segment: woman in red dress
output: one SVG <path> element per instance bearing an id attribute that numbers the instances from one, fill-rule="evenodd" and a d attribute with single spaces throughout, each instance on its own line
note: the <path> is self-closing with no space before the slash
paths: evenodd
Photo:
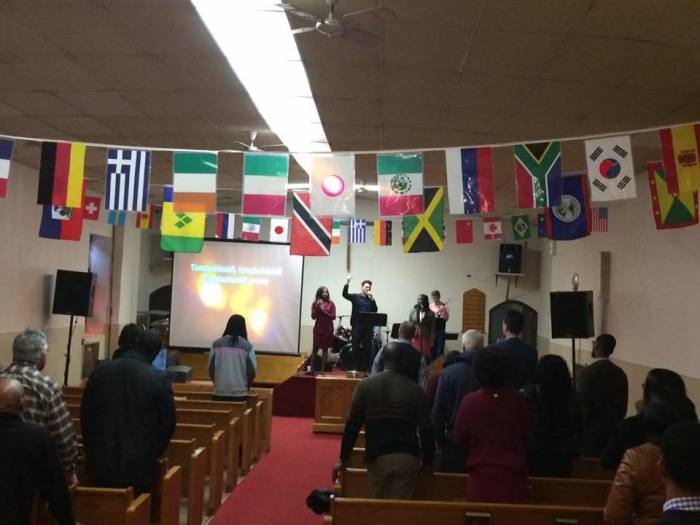
<path id="1" fill-rule="evenodd" d="M 333 347 L 334 340 L 333 333 L 333 322 L 336 316 L 336 310 L 335 305 L 330 299 L 329 291 L 324 285 L 317 289 L 315 300 L 311 309 L 311 317 L 316 321 L 313 330 L 313 349 L 310 361 L 311 369 L 311 373 L 315 375 L 315 358 L 319 349 L 322 351 L 322 360 L 321 371 L 325 370 L 329 350 Z"/>

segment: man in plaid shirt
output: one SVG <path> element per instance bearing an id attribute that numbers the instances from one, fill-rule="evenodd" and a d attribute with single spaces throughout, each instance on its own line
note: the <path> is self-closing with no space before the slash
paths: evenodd
<path id="1" fill-rule="evenodd" d="M 78 447 L 71 417 L 65 404 L 60 386 L 48 377 L 40 373 L 45 366 L 48 349 L 47 339 L 44 333 L 38 330 L 26 329 L 15 337 L 13 344 L 13 362 L 0 375 L 17 379 L 23 386 L 24 392 L 22 420 L 45 427 L 52 437 L 65 473 L 69 488 L 77 485 L 74 464 L 78 454 Z"/>

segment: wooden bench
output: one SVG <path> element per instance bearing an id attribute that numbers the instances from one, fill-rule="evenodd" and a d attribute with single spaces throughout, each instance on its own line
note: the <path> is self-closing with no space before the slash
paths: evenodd
<path id="1" fill-rule="evenodd" d="M 149 525 L 151 499 L 149 494 L 142 494 L 135 499 L 131 488 L 120 489 L 89 487 L 77 487 L 72 496 L 73 507 L 75 520 L 85 525 Z"/>
<path id="2" fill-rule="evenodd" d="M 207 506 L 208 513 L 212 516 L 221 504 L 224 486 L 224 463 L 225 439 L 225 432 L 216 429 L 214 424 L 205 425 L 185 424 L 177 424 L 172 439 L 185 440 L 194 440 L 197 447 L 205 448 L 205 460 L 209 477 L 209 496 Z"/>
<path id="3" fill-rule="evenodd" d="M 272 414 L 274 395 L 274 389 L 268 388 L 253 387 L 250 391 L 256 393 L 259 400 L 263 402 L 262 409 L 262 421 L 263 447 L 261 454 L 265 452 L 269 452 L 271 448 L 271 428 Z"/>
<path id="4" fill-rule="evenodd" d="M 530 477 L 529 484 L 532 503 L 542 505 L 561 505 L 570 506 L 605 507 L 611 484 L 607 481 L 597 480 Z M 447 501 L 457 501 L 464 500 L 465 496 L 468 476 L 464 474 L 432 473 L 424 473 L 421 477 L 413 499 L 418 500 Z M 366 469 L 346 469 L 341 473 L 337 487 L 336 493 L 346 498 L 369 498 L 367 475 Z"/>
<path id="5" fill-rule="evenodd" d="M 170 464 L 181 466 L 182 472 L 181 498 L 187 498 L 187 525 L 201 525 L 203 518 L 204 481 L 206 468 L 204 451 L 203 447 L 196 447 L 195 440 L 178 440 L 172 439 L 169 444 L 166 454 Z"/>
<path id="6" fill-rule="evenodd" d="M 557 524 L 600 525 L 604 524 L 602 508 L 535 505 L 523 505 L 459 502 L 413 501 L 333 498 L 331 518 L 325 523 L 335 525 L 385 525 L 389 523 L 399 523 L 403 525 L 424 525 L 428 524 L 451 525 L 481 525 L 485 524 L 502 525 L 552 525 Z"/>

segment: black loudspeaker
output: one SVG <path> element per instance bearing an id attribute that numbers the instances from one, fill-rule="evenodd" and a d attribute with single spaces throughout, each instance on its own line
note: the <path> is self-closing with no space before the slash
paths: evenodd
<path id="1" fill-rule="evenodd" d="M 92 316 L 93 301 L 95 285 L 96 275 L 90 272 L 81 272 L 61 270 L 57 270 L 54 294 L 54 299 L 52 313 L 57 314 L 73 315 L 83 317 L 88 317 Z"/>
<path id="2" fill-rule="evenodd" d="M 500 244 L 499 265 L 498 273 L 521 274 L 522 246 L 519 244 Z"/>
<path id="3" fill-rule="evenodd" d="M 586 338 L 594 336 L 593 291 L 580 291 L 576 292 L 550 292 L 551 320 L 551 338 Z"/>

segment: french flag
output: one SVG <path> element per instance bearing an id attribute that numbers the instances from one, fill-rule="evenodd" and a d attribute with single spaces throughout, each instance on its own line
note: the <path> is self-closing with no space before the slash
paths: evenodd
<path id="1" fill-rule="evenodd" d="M 224 239 L 234 239 L 235 214 L 231 213 L 217 213 L 217 237 Z"/>
<path id="2" fill-rule="evenodd" d="M 450 214 L 457 215 L 485 213 L 494 211 L 495 207 L 493 175 L 492 148 L 487 147 L 479 148 L 451 148 L 445 149 L 449 208 Z"/>
<path id="3" fill-rule="evenodd" d="M 0 139 L 0 198 L 5 198 L 7 194 L 7 187 L 9 175 L 13 146 L 14 144 L 12 140 Z"/>

